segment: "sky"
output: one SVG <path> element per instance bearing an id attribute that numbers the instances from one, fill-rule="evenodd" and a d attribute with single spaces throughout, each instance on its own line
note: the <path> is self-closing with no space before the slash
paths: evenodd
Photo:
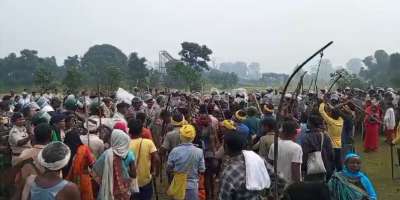
<path id="1" fill-rule="evenodd" d="M 90 46 L 97 44 L 111 44 L 119 48 L 126 54 L 136 52 L 153 62 L 157 61 L 159 50 L 166 50 L 177 58 L 181 42 L 188 41 L 206 45 L 214 51 L 212 57 L 217 63 L 234 61 L 259 62 L 263 72 L 291 72 L 293 68 L 329 41 L 334 41 L 333 45 L 324 52 L 325 57 L 331 60 L 334 66 L 344 65 L 350 58 L 363 58 L 374 53 L 379 48 L 391 53 L 400 51 L 400 22 L 398 15 L 399 1 L 393 0 L 237 0 L 0 0 L 0 58 L 12 52 L 18 52 L 23 49 L 37 49 L 40 56 L 56 56 L 58 63 L 62 63 L 65 58 L 76 54 L 83 55 Z M 318 60 L 313 60 L 310 64 L 315 64 Z"/>

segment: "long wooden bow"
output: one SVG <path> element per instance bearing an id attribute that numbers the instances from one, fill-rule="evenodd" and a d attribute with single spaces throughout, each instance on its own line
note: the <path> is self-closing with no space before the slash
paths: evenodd
<path id="1" fill-rule="evenodd" d="M 333 41 L 331 41 L 316 52 L 295 69 L 293 73 L 291 74 L 286 82 L 284 89 L 281 95 L 280 102 L 278 108 L 277 117 L 277 121 L 278 123 L 283 120 L 283 116 L 281 116 L 281 113 L 284 97 L 290 83 L 293 78 L 298 72 L 304 66 L 311 60 L 331 45 L 332 45 Z M 278 138 L 279 126 L 277 126 L 275 135 L 274 136 L 274 163 L 273 161 L 274 167 L 275 182 L 274 185 L 274 199 L 278 199 L 278 175 L 277 171 L 278 151 Z"/>

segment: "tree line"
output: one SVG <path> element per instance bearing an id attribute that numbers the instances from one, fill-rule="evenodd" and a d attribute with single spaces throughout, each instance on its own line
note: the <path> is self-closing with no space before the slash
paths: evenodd
<path id="1" fill-rule="evenodd" d="M 145 89 L 167 87 L 179 89 L 194 90 L 199 90 L 206 85 L 218 86 L 222 88 L 230 88 L 235 86 L 238 82 L 238 78 L 236 74 L 227 72 L 223 72 L 216 69 L 210 69 L 208 64 L 212 50 L 205 45 L 201 45 L 191 42 L 183 42 L 179 53 L 180 59 L 168 62 L 167 67 L 166 74 L 163 74 L 156 69 L 150 68 L 147 64 L 147 59 L 141 56 L 136 52 L 132 52 L 128 56 L 115 46 L 108 44 L 95 45 L 91 47 L 81 56 L 77 55 L 69 56 L 65 59 L 62 65 L 58 67 L 55 56 L 47 57 L 39 57 L 38 51 L 26 49 L 20 51 L 20 55 L 12 53 L 5 57 L 0 59 L 0 89 L 5 90 L 19 88 L 32 88 L 33 85 L 37 90 L 43 91 L 49 89 L 62 88 L 69 92 L 75 93 L 81 89 L 93 88 L 100 87 L 102 91 L 112 91 L 121 86 L 130 89 L 135 87 Z"/>
<path id="2" fill-rule="evenodd" d="M 233 65 L 222 64 L 219 69 L 210 68 L 209 63 L 213 51 L 206 46 L 191 42 L 183 42 L 179 53 L 180 59 L 166 62 L 166 74 L 163 74 L 156 69 L 148 67 L 146 58 L 142 57 L 136 52 L 132 52 L 128 56 L 115 46 L 108 44 L 95 45 L 91 47 L 81 56 L 77 55 L 69 56 L 65 59 L 62 65 L 58 66 L 55 57 L 39 57 L 38 51 L 26 49 L 20 51 L 19 55 L 12 53 L 5 57 L 0 59 L 0 90 L 30 88 L 34 87 L 42 91 L 47 89 L 62 88 L 71 92 L 75 92 L 85 88 L 95 88 L 99 85 L 103 91 L 112 91 L 121 86 L 130 89 L 136 87 L 144 89 L 165 87 L 198 91 L 205 87 L 231 88 L 236 86 L 244 76 L 235 72 L 240 69 L 230 69 Z M 321 86 L 328 86 L 340 73 L 342 77 L 337 83 L 338 87 L 350 86 L 351 87 L 366 88 L 370 86 L 393 87 L 400 88 L 400 53 L 389 54 L 383 50 L 376 50 L 373 55 L 367 56 L 363 59 L 353 58 L 348 61 L 344 67 L 334 67 L 328 59 L 321 59 L 320 64 L 317 84 Z M 288 75 L 273 73 L 264 73 L 259 80 L 248 82 L 251 84 L 278 87 L 284 83 Z M 318 66 L 314 64 L 304 78 L 305 88 L 310 88 L 317 76 Z"/>
<path id="3" fill-rule="evenodd" d="M 305 85 L 305 89 L 315 90 L 315 83 L 321 90 L 321 87 L 327 87 L 331 85 L 340 74 L 341 78 L 336 83 L 336 87 L 341 88 L 350 87 L 354 88 L 367 89 L 370 87 L 389 87 L 400 88 L 400 53 L 395 53 L 389 54 L 384 50 L 376 50 L 373 55 L 367 55 L 364 59 L 354 58 L 351 59 L 343 66 L 334 67 L 329 59 L 321 59 L 320 64 L 319 63 L 311 67 L 307 74 L 305 75 L 303 80 Z M 295 77 L 293 82 L 297 83 L 300 77 L 305 71 L 300 71 Z M 269 77 L 269 81 L 273 76 L 276 80 L 278 75 L 272 74 L 263 74 L 263 77 Z M 319 64 L 319 70 L 317 69 Z M 318 76 L 316 75 L 318 70 Z M 317 76 L 317 81 L 315 80 Z"/>

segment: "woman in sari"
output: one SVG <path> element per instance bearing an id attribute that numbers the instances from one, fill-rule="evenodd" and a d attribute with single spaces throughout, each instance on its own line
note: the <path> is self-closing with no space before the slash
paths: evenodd
<path id="1" fill-rule="evenodd" d="M 66 179 L 77 184 L 81 192 L 81 200 L 94 200 L 94 196 L 92 184 L 92 178 L 90 174 L 90 169 L 93 165 L 95 163 L 95 159 L 90 149 L 87 145 L 84 145 L 80 139 L 79 132 L 73 131 L 66 135 L 64 142 L 71 150 L 71 156 L 72 158 L 68 164 L 69 168 L 69 171 L 66 177 Z"/>
<path id="2" fill-rule="evenodd" d="M 376 151 L 378 148 L 379 143 L 379 139 L 380 117 L 379 118 L 380 114 L 378 107 L 376 105 L 372 105 L 365 110 L 367 114 L 364 121 L 365 123 L 365 131 L 364 146 L 364 150 L 365 152 Z"/>
<path id="3" fill-rule="evenodd" d="M 130 189 L 130 184 L 133 178 L 136 178 L 136 169 L 134 160 L 135 160 L 133 152 L 129 151 L 130 137 L 123 131 L 118 129 L 114 129 L 111 135 L 111 147 L 104 152 L 98 159 L 93 167 L 93 170 L 97 176 L 101 177 L 100 182 L 101 185 L 97 199 L 102 200 L 107 200 L 111 199 L 118 200 L 129 200 L 131 192 Z"/>
<path id="4" fill-rule="evenodd" d="M 328 184 L 329 189 L 331 194 L 331 199 L 340 200 L 349 200 L 347 199 L 356 200 L 377 200 L 377 195 L 373 186 L 370 180 L 365 174 L 360 171 L 361 167 L 361 161 L 359 155 L 352 153 L 348 153 L 345 158 L 343 170 L 334 174 L 331 178 Z"/>

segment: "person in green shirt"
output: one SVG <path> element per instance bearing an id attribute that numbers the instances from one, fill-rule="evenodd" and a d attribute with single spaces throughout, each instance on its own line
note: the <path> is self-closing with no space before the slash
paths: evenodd
<path id="1" fill-rule="evenodd" d="M 65 115 L 60 113 L 57 113 L 51 117 L 50 124 L 51 125 L 53 129 L 51 139 L 53 141 L 63 141 L 63 140 L 65 136 Z"/>
<path id="2" fill-rule="evenodd" d="M 257 111 L 256 107 L 250 106 L 252 107 L 247 108 L 247 118 L 242 122 L 249 128 L 250 132 L 251 137 L 252 136 L 257 135 L 259 134 L 260 124 L 260 118 L 256 115 L 258 115 L 258 111 Z"/>

